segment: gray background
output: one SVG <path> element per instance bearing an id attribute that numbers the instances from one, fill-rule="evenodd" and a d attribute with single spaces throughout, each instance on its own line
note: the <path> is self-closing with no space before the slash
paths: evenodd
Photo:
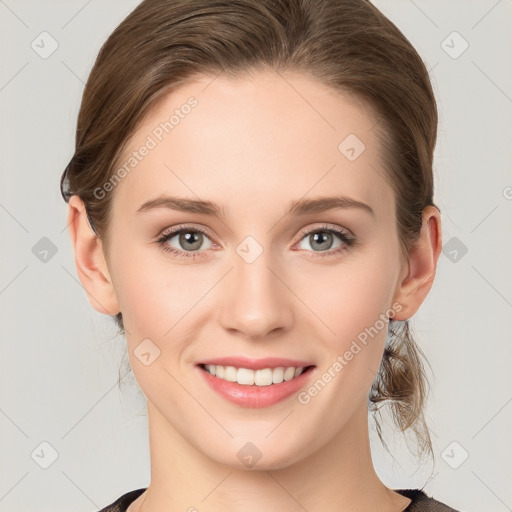
<path id="1" fill-rule="evenodd" d="M 59 178 L 73 151 L 74 133 L 83 86 L 102 42 L 139 1 L 102 0 L 28 1 L 0 0 L 1 66 L 0 70 L 1 146 L 0 216 L 2 251 L 0 283 L 1 347 L 1 398 L 0 403 L 1 451 L 0 511 L 97 511 L 127 491 L 148 485 L 150 479 L 145 400 L 130 373 L 118 387 L 118 373 L 126 374 L 125 340 L 117 335 L 113 320 L 96 312 L 90 305 L 78 280 L 66 225 L 67 207 L 59 193 Z M 433 290 L 411 324 L 435 372 L 427 411 L 436 453 L 436 463 L 418 469 L 399 435 L 392 444 L 396 461 L 389 457 L 372 433 L 376 469 L 386 484 L 395 488 L 420 487 L 458 509 L 471 512 L 512 510 L 511 468 L 512 462 L 511 310 L 512 300 L 510 215 L 512 206 L 511 142 L 512 80 L 512 2 L 508 0 L 477 1 L 379 0 L 374 3 L 405 33 L 428 65 L 438 101 L 440 120 L 435 166 L 436 189 L 435 199 L 442 212 L 444 245 Z M 53 39 L 59 46 L 50 56 L 40 54 L 51 49 Z"/>

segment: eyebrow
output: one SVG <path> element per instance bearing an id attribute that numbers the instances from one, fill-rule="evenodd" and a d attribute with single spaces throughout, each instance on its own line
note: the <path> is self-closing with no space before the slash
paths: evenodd
<path id="1" fill-rule="evenodd" d="M 225 208 L 210 201 L 198 200 L 167 196 L 161 196 L 143 203 L 137 210 L 137 214 L 149 211 L 156 209 L 163 208 L 185 212 L 217 216 L 221 218 L 225 218 Z M 369 213 L 375 218 L 375 212 L 369 205 L 354 199 L 343 196 L 331 196 L 312 199 L 303 199 L 290 202 L 288 214 L 300 216 L 316 213 L 324 212 L 335 209 L 357 208 Z"/>

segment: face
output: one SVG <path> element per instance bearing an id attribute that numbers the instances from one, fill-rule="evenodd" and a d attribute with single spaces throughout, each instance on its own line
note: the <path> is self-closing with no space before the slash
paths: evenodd
<path id="1" fill-rule="evenodd" d="M 284 467 L 320 449 L 339 436 L 361 410 L 366 410 L 368 393 L 380 363 L 387 331 L 387 318 L 401 309 L 396 298 L 404 273 L 395 221 L 394 191 L 384 177 L 374 119 L 363 106 L 317 82 L 299 75 L 259 72 L 249 79 L 199 78 L 171 92 L 154 107 L 134 134 L 119 167 L 137 152 L 137 162 L 114 188 L 108 271 L 124 321 L 132 369 L 152 408 L 188 443 L 219 463 L 243 468 L 238 450 L 250 441 L 264 456 L 260 462 L 267 468 Z M 283 358 L 313 366 L 300 377 L 299 387 L 292 380 L 257 388 L 251 399 L 231 388 L 231 400 L 208 383 L 219 378 L 207 375 L 198 363 L 225 357 L 257 359 Z M 178 202 L 142 207 L 146 203 L 163 197 L 179 198 L 188 209 L 177 209 Z M 288 386 L 292 394 L 274 391 L 280 386 Z M 191 205 L 195 201 L 208 202 L 209 208 Z"/>

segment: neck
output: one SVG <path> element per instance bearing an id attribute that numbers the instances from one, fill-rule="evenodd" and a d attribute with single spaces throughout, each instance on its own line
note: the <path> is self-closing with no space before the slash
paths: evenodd
<path id="1" fill-rule="evenodd" d="M 151 482 L 147 490 L 129 507 L 129 512 L 149 512 L 183 510 L 220 512 L 228 509 L 233 512 L 250 512 L 264 510 L 271 512 L 293 511 L 326 512 L 377 510 L 394 512 L 403 511 L 411 501 L 389 489 L 377 477 L 372 464 L 368 434 L 368 421 L 366 407 L 360 407 L 351 420 L 330 442 L 310 455 L 282 468 L 265 470 L 239 470 L 216 462 L 188 443 L 148 401 L 148 411 L 151 469 Z"/>

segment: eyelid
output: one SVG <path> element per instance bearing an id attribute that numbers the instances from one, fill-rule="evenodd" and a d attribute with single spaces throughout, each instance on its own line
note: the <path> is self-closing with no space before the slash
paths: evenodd
<path id="1" fill-rule="evenodd" d="M 352 232 L 348 229 L 334 224 L 324 223 L 318 223 L 322 225 L 314 227 L 309 226 L 309 227 L 301 229 L 299 233 L 299 237 L 297 242 L 301 240 L 305 236 L 310 234 L 314 232 L 326 230 L 327 232 L 332 230 L 336 232 L 340 232 L 346 235 L 348 238 L 355 239 L 355 237 Z"/>
<path id="2" fill-rule="evenodd" d="M 188 230 L 193 231 L 197 231 L 202 233 L 210 238 L 210 239 L 215 238 L 213 234 L 208 229 L 204 227 L 191 224 L 180 224 L 171 228 L 167 228 L 160 233 L 157 237 L 157 240 L 165 236 L 170 235 L 175 235 L 183 231 Z"/>

